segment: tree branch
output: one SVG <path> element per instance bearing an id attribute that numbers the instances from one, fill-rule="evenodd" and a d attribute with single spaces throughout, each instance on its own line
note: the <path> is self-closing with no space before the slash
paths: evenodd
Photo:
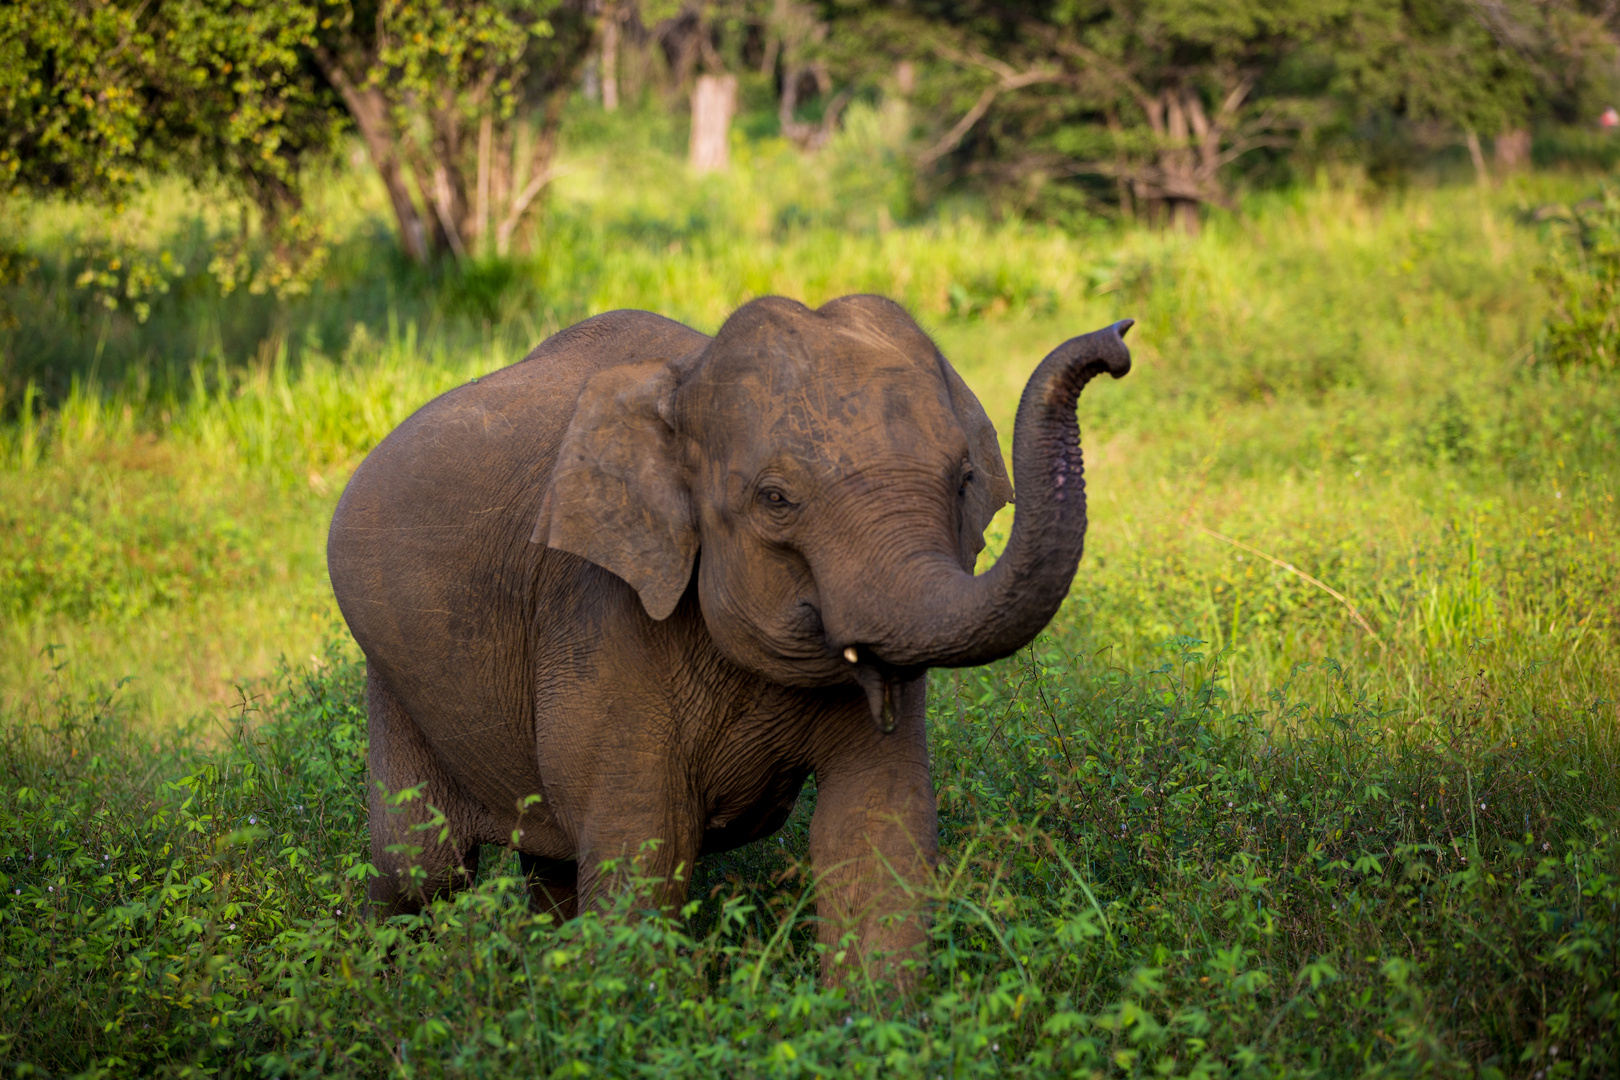
<path id="1" fill-rule="evenodd" d="M 917 156 L 918 163 L 925 166 L 930 165 L 956 148 L 971 129 L 985 114 L 1000 94 L 1044 83 L 1056 83 L 1064 81 L 1062 73 L 1044 69 L 1019 71 L 1000 61 L 975 53 L 960 53 L 948 46 L 936 45 L 934 50 L 943 58 L 957 62 L 982 67 L 998 75 L 998 82 L 984 90 L 974 104 L 938 142 Z"/>

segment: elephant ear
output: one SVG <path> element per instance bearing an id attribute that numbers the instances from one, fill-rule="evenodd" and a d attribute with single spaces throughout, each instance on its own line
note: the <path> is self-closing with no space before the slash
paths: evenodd
<path id="1" fill-rule="evenodd" d="M 938 360 L 946 381 L 953 409 L 967 437 L 970 459 L 975 475 L 974 481 L 968 485 L 965 497 L 965 539 L 969 550 L 963 553 L 969 566 L 984 546 L 984 531 L 998 510 L 1013 500 L 1014 494 L 1001 452 L 998 435 L 978 400 L 948 361 L 942 355 Z"/>
<path id="2" fill-rule="evenodd" d="M 687 587 L 699 545 L 689 493 L 679 471 L 675 433 L 668 419 L 678 376 L 675 366 L 663 359 L 610 367 L 593 376 L 583 389 L 544 496 L 532 541 L 585 558 L 622 578 L 636 590 L 649 616 L 660 621 L 670 616 Z"/>

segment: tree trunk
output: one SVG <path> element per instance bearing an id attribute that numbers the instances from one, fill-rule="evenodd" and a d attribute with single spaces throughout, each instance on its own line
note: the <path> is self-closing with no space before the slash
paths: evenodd
<path id="1" fill-rule="evenodd" d="M 1189 199 L 1173 201 L 1173 221 L 1176 231 L 1188 236 L 1197 236 L 1201 228 L 1197 202 Z"/>
<path id="2" fill-rule="evenodd" d="M 467 259 L 471 244 L 476 241 L 476 223 L 472 215 L 463 161 L 460 116 L 452 100 L 431 113 L 432 136 L 430 147 L 432 158 L 433 204 L 449 248 L 458 259 Z"/>
<path id="3" fill-rule="evenodd" d="M 1477 133 L 1470 127 L 1466 132 L 1465 140 L 1476 174 L 1477 181 L 1481 187 L 1488 187 L 1490 183 L 1490 177 Z"/>
<path id="4" fill-rule="evenodd" d="M 389 106 L 381 91 L 373 87 L 360 89 L 333 55 L 323 49 L 315 51 L 316 61 L 326 78 L 339 93 L 359 129 L 368 152 L 389 197 L 399 230 L 401 246 L 408 258 L 419 265 L 428 265 L 431 256 L 427 229 L 407 187 L 400 163 L 399 141 L 389 114 Z"/>
<path id="5" fill-rule="evenodd" d="M 1169 142 L 1160 155 L 1173 227 L 1187 235 L 1196 235 L 1200 229 L 1197 208 L 1197 192 L 1202 186 L 1198 180 L 1191 126 L 1195 114 L 1187 107 L 1190 101 L 1197 101 L 1191 93 L 1184 95 L 1176 90 L 1166 93 L 1166 132 Z M 1201 107 L 1196 115 L 1201 116 Z"/>
<path id="6" fill-rule="evenodd" d="M 696 81 L 691 99 L 692 119 L 690 146 L 690 165 L 696 173 L 723 172 L 729 167 L 729 125 L 736 110 L 737 80 L 734 75 L 715 75 L 703 74 Z"/>
<path id="7" fill-rule="evenodd" d="M 493 143 L 493 116 L 487 111 L 480 119 L 477 152 L 477 185 L 473 235 L 477 243 L 476 254 L 486 254 L 490 232 Z"/>
<path id="8" fill-rule="evenodd" d="M 818 89 L 824 95 L 830 90 L 831 80 L 824 64 L 805 68 L 789 65 L 785 71 L 779 103 L 779 123 L 782 133 L 802 150 L 815 151 L 827 143 L 835 130 L 838 118 L 849 99 L 848 92 L 840 93 L 827 103 L 821 123 L 815 124 L 799 121 L 794 116 L 798 102 L 798 86 L 805 76 L 815 77 Z"/>
<path id="9" fill-rule="evenodd" d="M 1501 132 L 1495 137 L 1493 150 L 1496 166 L 1502 173 L 1516 171 L 1526 166 L 1530 162 L 1531 148 L 1531 133 L 1525 127 Z"/>
<path id="10" fill-rule="evenodd" d="M 611 8 L 604 15 L 601 48 L 601 89 L 603 109 L 608 112 L 616 112 L 619 106 L 618 78 L 619 24 L 617 9 Z"/>

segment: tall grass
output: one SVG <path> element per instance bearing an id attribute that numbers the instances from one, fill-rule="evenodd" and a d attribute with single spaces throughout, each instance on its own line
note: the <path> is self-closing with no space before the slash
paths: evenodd
<path id="1" fill-rule="evenodd" d="M 324 523 L 349 467 L 386 431 L 433 394 L 519 357 L 545 332 L 606 307 L 650 307 L 712 330 L 733 306 L 763 291 L 818 301 L 861 288 L 897 296 L 918 314 L 979 393 L 1006 439 L 1021 382 L 1044 351 L 1074 333 L 1132 315 L 1137 368 L 1127 382 L 1092 389 L 1083 405 L 1095 507 L 1090 552 L 1066 620 L 1129 667 L 1171 633 L 1190 632 L 1226 648 L 1234 693 L 1258 701 L 1298 663 L 1330 656 L 1374 666 L 1379 698 L 1421 711 L 1444 686 L 1481 667 L 1533 698 L 1574 708 L 1602 696 L 1615 679 L 1615 457 L 1620 411 L 1613 380 L 1587 370 L 1557 374 L 1529 365 L 1527 349 L 1548 306 L 1534 271 L 1549 257 L 1533 208 L 1584 189 L 1578 178 L 1524 176 L 1489 194 L 1470 188 L 1381 193 L 1350 180 L 1253 200 L 1242 217 L 1215 217 L 1196 241 L 1131 229 L 1081 235 L 948 213 L 911 221 L 882 169 L 868 170 L 850 195 L 851 163 L 882 155 L 885 117 L 867 114 L 830 153 L 808 164 L 770 143 L 743 151 L 734 176 L 687 182 L 652 137 L 580 150 L 527 261 L 474 266 L 438 281 L 406 278 L 352 207 L 378 198 L 352 177 L 339 184 L 347 238 L 323 288 L 281 307 L 260 342 L 233 355 L 205 328 L 232 324 L 266 298 L 180 290 L 159 302 L 144 329 L 120 314 L 124 359 L 56 388 L 11 388 L 19 419 L 0 429 L 0 506 L 10 538 L 0 541 L 5 685 L 35 693 L 45 644 L 69 645 L 79 670 L 148 676 L 136 695 L 150 715 L 174 716 L 232 699 L 238 677 L 269 672 L 279 651 L 306 657 L 333 613 L 320 572 Z M 42 262 L 66 259 L 76 218 L 34 218 Z M 26 322 L 9 340 L 15 348 L 63 318 L 59 285 Z M 171 196 L 153 205 L 154 245 L 183 226 Z"/>

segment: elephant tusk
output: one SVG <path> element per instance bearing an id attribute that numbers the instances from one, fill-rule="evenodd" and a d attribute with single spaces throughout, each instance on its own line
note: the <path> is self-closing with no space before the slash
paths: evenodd
<path id="1" fill-rule="evenodd" d="M 854 664 L 858 663 L 858 655 L 855 646 L 848 646 L 843 652 L 843 656 L 849 663 Z"/>

